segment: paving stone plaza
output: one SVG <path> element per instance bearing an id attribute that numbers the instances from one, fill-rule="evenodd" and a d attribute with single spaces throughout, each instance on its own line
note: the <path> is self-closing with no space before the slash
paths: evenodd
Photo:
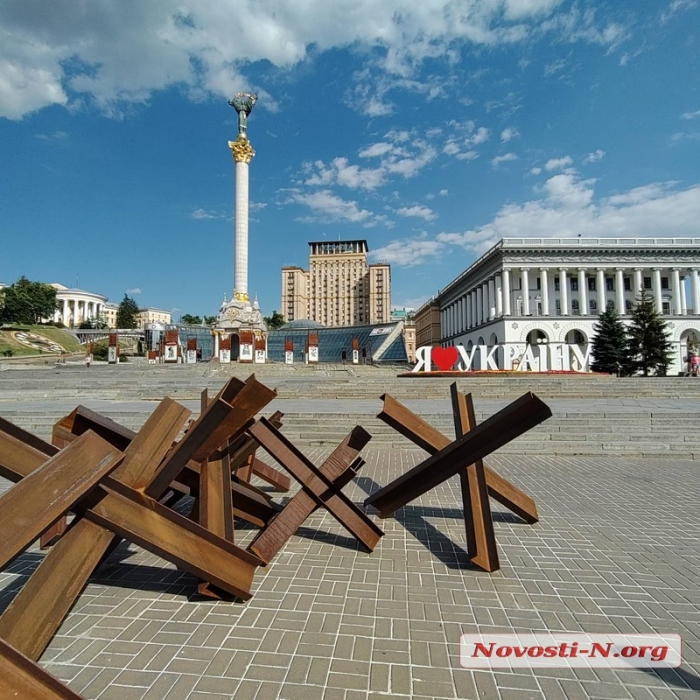
<path id="1" fill-rule="evenodd" d="M 623 379 L 580 376 L 460 378 L 459 390 L 472 392 L 479 421 L 530 389 L 552 407 L 553 417 L 487 459 L 490 466 L 536 499 L 541 521 L 530 526 L 491 501 L 502 568 L 492 575 L 471 567 L 466 557 L 459 479 L 453 478 L 383 521 L 373 517 L 386 533 L 373 553 L 366 553 L 326 511 L 316 511 L 267 568 L 259 568 L 248 603 L 215 602 L 197 596 L 196 579 L 136 546 L 124 543 L 102 564 L 39 663 L 89 700 L 145 700 L 302 699 L 455 698 L 576 700 L 585 698 L 688 699 L 700 696 L 700 485 L 696 473 L 700 450 L 700 382 L 694 378 Z M 164 395 L 173 397 L 197 413 L 201 389 L 218 390 L 232 372 L 245 379 L 251 372 L 279 394 L 263 413 L 285 412 L 283 432 L 317 464 L 358 422 L 375 436 L 363 453 L 367 463 L 344 491 L 356 504 L 425 458 L 426 454 L 376 420 L 382 392 L 390 393 L 450 436 L 449 379 L 396 379 L 396 368 L 208 365 L 86 367 L 70 365 L 0 370 L 0 416 L 49 439 L 53 423 L 80 403 L 137 429 Z M 635 669 L 470 670 L 459 666 L 460 634 L 530 632 L 679 633 L 683 640 L 683 665 L 656 672 Z M 0 609 L 5 607 L 44 555 L 34 546 L 0 575 Z M 236 542 L 245 545 L 258 529 L 237 523 Z"/>

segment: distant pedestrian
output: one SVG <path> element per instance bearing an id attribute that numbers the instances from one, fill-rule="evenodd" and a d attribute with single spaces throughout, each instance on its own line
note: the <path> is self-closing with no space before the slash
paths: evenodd
<path id="1" fill-rule="evenodd" d="M 687 347 L 687 355 L 686 359 L 688 364 L 688 370 L 691 376 L 697 376 L 700 369 L 700 356 L 696 347 L 694 343 L 689 343 Z"/>
<path id="2" fill-rule="evenodd" d="M 84 362 L 86 367 L 89 368 L 91 364 L 92 358 L 93 357 L 89 354 L 85 356 L 85 358 Z"/>

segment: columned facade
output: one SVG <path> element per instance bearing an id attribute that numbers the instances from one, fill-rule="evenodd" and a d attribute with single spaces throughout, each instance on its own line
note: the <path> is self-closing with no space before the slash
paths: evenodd
<path id="1" fill-rule="evenodd" d="M 672 325 L 672 342 L 679 344 L 700 338 L 700 239 L 578 239 L 503 239 L 441 291 L 436 298 L 441 310 L 441 344 L 468 346 L 480 342 L 515 343 L 574 343 L 586 347 L 594 334 L 593 327 L 599 315 L 608 308 L 614 308 L 626 324 L 641 290 L 651 296 L 656 308 Z"/>
<path id="2" fill-rule="evenodd" d="M 99 294 L 79 289 L 71 289 L 56 283 L 50 285 L 55 288 L 58 308 L 50 320 L 61 323 L 70 328 L 77 328 L 83 323 L 99 320 L 103 320 L 105 307 L 107 303 L 107 297 Z"/>

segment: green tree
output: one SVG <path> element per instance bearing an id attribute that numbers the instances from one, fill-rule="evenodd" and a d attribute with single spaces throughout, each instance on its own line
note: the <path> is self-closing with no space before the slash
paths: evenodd
<path id="1" fill-rule="evenodd" d="M 595 372 L 608 373 L 618 373 L 627 366 L 627 331 L 614 307 L 610 307 L 599 316 L 599 320 L 592 327 L 595 334 L 592 341 L 592 349 L 593 360 L 590 368 Z"/>
<path id="2" fill-rule="evenodd" d="M 216 325 L 217 321 L 217 316 L 208 316 L 204 315 L 204 321 L 205 325 L 212 326 Z"/>
<path id="3" fill-rule="evenodd" d="M 123 299 L 120 303 L 117 311 L 116 322 L 117 329 L 125 329 L 136 328 L 136 316 L 139 312 L 139 308 L 134 299 L 125 294 Z"/>
<path id="4" fill-rule="evenodd" d="M 203 319 L 199 316 L 194 316 L 190 314 L 183 314 L 180 319 L 182 324 L 189 325 L 201 325 Z"/>
<path id="5" fill-rule="evenodd" d="M 655 307 L 655 301 L 643 288 L 633 307 L 631 317 L 631 323 L 627 331 L 628 336 L 627 347 L 627 374 L 635 374 L 641 371 L 644 376 L 648 376 L 652 372 L 658 376 L 665 376 L 671 363 L 672 354 L 671 345 L 667 334 L 668 323 L 662 319 Z"/>
<path id="6" fill-rule="evenodd" d="M 279 328 L 285 324 L 285 320 L 283 316 L 277 311 L 273 309 L 272 315 L 268 317 L 264 317 L 264 321 L 267 326 L 268 330 L 273 330 Z"/>
<path id="7" fill-rule="evenodd" d="M 58 307 L 56 299 L 56 290 L 50 285 L 39 282 L 33 282 L 22 276 L 17 282 L 2 290 L 0 314 L 0 323 L 35 324 L 51 318 Z"/>

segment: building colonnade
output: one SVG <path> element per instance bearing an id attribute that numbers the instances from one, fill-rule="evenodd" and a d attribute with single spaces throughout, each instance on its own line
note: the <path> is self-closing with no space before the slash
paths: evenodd
<path id="1" fill-rule="evenodd" d="M 690 276 L 692 313 L 700 314 L 700 268 L 667 267 L 581 266 L 517 266 L 504 267 L 459 296 L 441 309 L 441 325 L 443 338 L 455 335 L 502 317 L 513 316 L 596 316 L 612 304 L 620 315 L 629 314 L 633 302 L 640 290 L 650 290 L 658 314 L 682 316 L 690 313 L 686 291 L 686 279 Z"/>

